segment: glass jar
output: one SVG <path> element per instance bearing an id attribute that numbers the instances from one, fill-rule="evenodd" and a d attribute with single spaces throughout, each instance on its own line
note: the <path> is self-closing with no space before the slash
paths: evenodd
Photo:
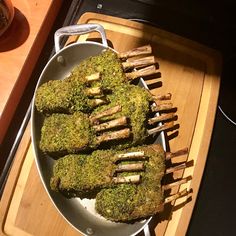
<path id="1" fill-rule="evenodd" d="M 11 1 L 9 0 L 0 0 L 0 36 L 5 32 L 10 25 L 14 16 L 14 8 Z"/>

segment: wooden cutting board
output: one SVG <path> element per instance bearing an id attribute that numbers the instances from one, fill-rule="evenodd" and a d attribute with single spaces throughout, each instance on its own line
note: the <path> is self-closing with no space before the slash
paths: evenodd
<path id="1" fill-rule="evenodd" d="M 180 190 L 185 188 L 192 189 L 192 194 L 174 202 L 172 206 L 167 206 L 162 214 L 154 218 L 149 229 L 157 235 L 185 235 L 195 203 L 204 169 L 213 128 L 220 83 L 221 62 L 220 56 L 217 52 L 189 40 L 156 28 L 139 23 L 104 15 L 92 13 L 86 13 L 80 18 L 79 23 L 100 23 L 105 29 L 110 46 L 119 52 L 147 44 L 151 44 L 154 54 L 157 58 L 161 75 L 160 78 L 153 78 L 146 81 L 153 94 L 159 94 L 172 93 L 172 101 L 177 110 L 176 129 L 166 133 L 167 142 L 171 151 L 186 147 L 190 148 L 188 156 L 181 157 L 177 161 L 188 161 L 192 163 L 188 168 L 175 174 L 173 178 L 192 176 L 191 180 L 181 186 Z M 3 235 L 81 235 L 74 228 L 67 223 L 54 207 L 42 185 L 36 167 L 30 137 L 30 127 L 28 127 L 17 152 L 15 159 L 0 205 L 1 229 Z M 69 41 L 101 40 L 96 32 L 76 38 L 72 36 Z"/>

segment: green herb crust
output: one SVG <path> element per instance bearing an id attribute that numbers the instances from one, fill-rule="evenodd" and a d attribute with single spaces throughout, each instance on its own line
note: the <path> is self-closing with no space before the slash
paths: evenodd
<path id="1" fill-rule="evenodd" d="M 90 155 L 68 155 L 56 161 L 53 168 L 53 176 L 51 179 L 51 189 L 55 191 L 59 191 L 63 193 L 68 196 L 73 196 L 84 197 L 88 195 L 93 195 L 93 193 L 104 187 L 107 187 L 112 184 L 113 159 L 112 161 L 113 153 L 110 151 L 96 151 Z"/>
<path id="2" fill-rule="evenodd" d="M 56 81 L 51 80 L 46 83 L 42 84 L 37 90 L 36 92 L 35 103 L 36 107 L 39 112 L 49 112 L 53 111 L 54 112 L 58 112 L 65 111 L 69 109 L 73 103 L 72 98 L 73 97 L 71 85 L 70 83 L 65 83 L 65 81 L 61 80 L 54 80 Z"/>
<path id="3" fill-rule="evenodd" d="M 116 53 L 109 49 L 104 51 L 99 55 L 90 57 L 84 60 L 77 66 L 73 69 L 70 75 L 66 78 L 62 80 L 51 80 L 43 84 L 37 89 L 35 99 L 35 103 L 36 107 L 39 112 L 48 113 L 56 113 L 60 112 L 65 113 L 72 113 L 77 111 L 81 111 L 87 113 L 92 111 L 94 107 L 93 101 L 89 98 L 85 91 L 87 87 L 93 87 L 98 86 L 107 90 L 113 90 L 115 87 L 123 85 L 124 82 L 126 82 L 126 78 L 119 58 L 118 58 Z M 99 72 L 100 72 L 101 80 L 97 82 L 93 82 L 92 84 L 88 84 L 85 77 L 93 74 Z"/>
<path id="4" fill-rule="evenodd" d="M 110 103 L 106 105 L 101 106 L 95 109 L 92 114 L 96 114 L 100 112 L 116 105 L 121 105 L 122 111 L 114 115 L 109 117 L 109 119 L 116 118 L 123 116 L 126 116 L 129 120 L 132 135 L 127 141 L 127 139 L 118 143 L 113 141 L 112 148 L 121 149 L 130 147 L 136 145 L 140 145 L 144 142 L 147 137 L 147 122 L 148 116 L 150 109 L 150 101 L 152 101 L 151 95 L 143 88 L 133 85 L 127 84 L 116 88 L 113 93 L 108 96 Z"/>
<path id="5" fill-rule="evenodd" d="M 96 147 L 95 132 L 91 125 L 87 115 L 80 112 L 76 112 L 71 115 L 67 114 L 63 114 L 55 113 L 47 117 L 45 117 L 41 131 L 41 138 L 39 146 L 42 151 L 52 154 L 75 153 L 88 147 Z"/>
<path id="6" fill-rule="evenodd" d="M 76 80 L 81 76 L 84 77 L 95 73 L 100 72 L 102 80 L 101 81 L 101 86 L 106 89 L 110 89 L 113 90 L 116 86 L 120 86 L 123 83 L 127 81 L 122 66 L 120 59 L 118 58 L 116 53 L 109 49 L 108 49 L 106 50 L 105 50 L 101 53 L 99 55 L 90 57 L 84 60 L 77 66 L 72 70 L 71 78 L 75 78 L 73 79 Z"/>
<path id="7" fill-rule="evenodd" d="M 83 82 L 81 76 L 76 83 L 69 78 L 62 80 L 51 80 L 43 84 L 37 89 L 35 99 L 35 103 L 36 107 L 39 112 L 48 113 L 56 113 L 61 112 L 68 113 L 72 113 L 76 111 L 88 112 L 93 109 L 93 102 L 89 98 L 85 92 L 86 90 L 86 84 Z"/>
<path id="8" fill-rule="evenodd" d="M 142 176 L 142 180 L 140 184 L 136 185 L 126 184 L 117 185 L 116 187 L 106 189 L 102 189 L 96 196 L 96 205 L 95 205 L 97 212 L 107 219 L 114 221 L 119 221 L 124 222 L 147 217 L 155 214 L 161 210 L 164 198 L 163 193 L 161 186 L 161 181 L 164 174 L 165 168 L 165 155 L 163 150 L 159 144 L 153 149 L 146 147 L 140 149 L 145 150 L 145 154 L 149 157 L 149 161 L 145 163 L 145 172 L 140 172 Z"/>
<path id="9" fill-rule="evenodd" d="M 115 187 L 116 185 L 113 180 L 113 176 L 120 176 L 138 174 L 142 175 L 142 181 L 144 181 L 146 187 L 152 188 L 156 187 L 152 180 L 154 176 L 152 169 L 155 168 L 156 170 L 155 182 L 158 178 L 159 183 L 165 169 L 162 153 L 154 152 L 154 150 L 150 150 L 144 146 L 142 147 L 132 148 L 117 152 L 114 150 L 97 150 L 90 154 L 73 154 L 64 156 L 56 161 L 53 168 L 53 175 L 51 179 L 51 189 L 55 191 L 59 191 L 68 196 L 73 196 L 84 197 L 88 195 L 93 195 L 104 188 L 108 188 Z M 136 163 L 141 161 L 136 160 L 128 161 L 120 161 L 117 154 L 131 152 L 134 151 L 145 151 L 146 158 L 143 162 L 145 166 L 145 172 L 136 172 L 116 173 L 117 164 Z"/>

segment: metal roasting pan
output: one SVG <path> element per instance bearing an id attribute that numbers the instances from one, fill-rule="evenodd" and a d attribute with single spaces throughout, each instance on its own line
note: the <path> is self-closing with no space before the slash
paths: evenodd
<path id="1" fill-rule="evenodd" d="M 108 236 L 113 235 L 120 236 L 131 235 L 135 235 L 143 230 L 146 236 L 150 235 L 148 225 L 152 217 L 145 220 L 135 222 L 131 224 L 127 223 L 115 223 L 105 219 L 96 213 L 94 208 L 95 204 L 95 199 L 90 200 L 86 199 L 74 198 L 68 199 L 58 193 L 51 191 L 49 183 L 52 175 L 52 171 L 54 159 L 41 152 L 38 146 L 40 137 L 40 132 L 42 125 L 43 117 L 36 109 L 34 105 L 35 95 L 34 95 L 31 113 L 32 130 L 31 130 L 34 153 L 37 167 L 40 177 L 45 189 L 54 205 L 67 222 L 73 226 L 76 230 L 85 235 Z M 36 87 L 35 92 L 40 85 L 50 80 L 55 80 L 62 79 L 68 76 L 73 68 L 83 60 L 91 56 L 97 55 L 107 48 L 108 46 L 104 29 L 100 24 L 82 24 L 80 25 L 76 25 L 64 27 L 56 31 L 54 36 L 56 53 L 48 62 L 42 72 Z M 60 37 L 67 35 L 79 35 L 88 33 L 94 31 L 96 31 L 100 33 L 102 40 L 102 44 L 95 42 L 77 42 L 63 48 L 60 48 Z M 163 131 L 154 142 L 161 143 L 164 148 L 166 147 L 164 135 Z M 140 79 L 139 84 L 141 86 L 147 87 L 143 79 Z"/>

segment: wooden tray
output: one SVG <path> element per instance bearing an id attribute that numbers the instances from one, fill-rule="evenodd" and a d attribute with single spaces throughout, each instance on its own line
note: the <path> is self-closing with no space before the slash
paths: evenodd
<path id="1" fill-rule="evenodd" d="M 158 60 L 161 78 L 155 78 L 147 81 L 152 93 L 157 94 L 172 93 L 172 101 L 177 110 L 179 129 L 167 133 L 168 144 L 171 151 L 185 147 L 189 147 L 188 161 L 192 161 L 193 165 L 175 174 L 173 178 L 192 176 L 192 180 L 181 186 L 180 190 L 184 188 L 192 189 L 191 197 L 186 197 L 175 201 L 174 206 L 166 207 L 164 213 L 153 219 L 150 229 L 157 235 L 185 235 L 193 210 L 205 165 L 213 127 L 219 90 L 221 61 L 218 53 L 201 45 L 162 30 L 131 21 L 93 13 L 86 13 L 80 18 L 79 23 L 99 23 L 106 29 L 107 37 L 112 47 L 120 52 L 149 43 L 153 46 L 154 53 Z M 35 164 L 30 139 L 30 130 L 28 126 L 20 145 L 2 198 L 0 208 L 1 225 L 2 235 L 81 235 L 74 228 L 69 225 L 57 211 L 49 199 L 40 181 Z M 82 41 L 87 40 L 100 40 L 96 32 L 76 38 L 70 38 L 69 42 L 76 40 Z M 181 157 L 176 161 L 185 161 L 187 157 Z"/>

